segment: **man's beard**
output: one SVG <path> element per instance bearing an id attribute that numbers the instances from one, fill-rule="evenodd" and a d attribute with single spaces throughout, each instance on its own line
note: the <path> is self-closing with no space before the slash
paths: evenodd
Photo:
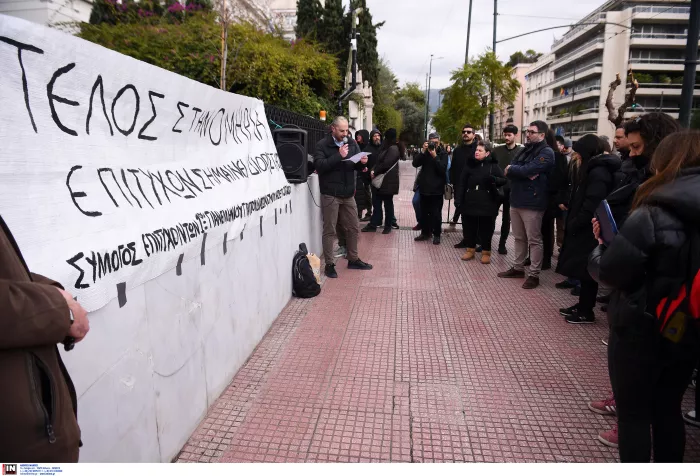
<path id="1" fill-rule="evenodd" d="M 381 141 L 380 139 L 376 139 L 372 141 L 373 145 L 377 146 L 381 145 Z"/>

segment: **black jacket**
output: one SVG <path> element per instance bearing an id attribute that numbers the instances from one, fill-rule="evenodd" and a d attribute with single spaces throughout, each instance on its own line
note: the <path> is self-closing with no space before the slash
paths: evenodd
<path id="1" fill-rule="evenodd" d="M 477 141 L 475 140 L 470 144 L 463 144 L 455 148 L 453 152 L 449 173 L 449 177 L 450 183 L 456 186 L 461 178 L 462 172 L 469 160 L 474 158 L 477 145 Z"/>
<path id="2" fill-rule="evenodd" d="M 570 203 L 565 229 L 565 236 L 562 250 L 558 261 L 557 272 L 565 276 L 580 279 L 590 279 L 587 269 L 588 257 L 597 244 L 592 229 L 592 221 L 595 212 L 601 201 L 607 197 L 614 187 L 614 174 L 620 167 L 620 158 L 614 155 L 604 154 L 590 159 L 585 166 L 586 170 L 580 170 L 579 173 L 585 173 L 585 177 L 574 186 L 574 190 Z"/>
<path id="3" fill-rule="evenodd" d="M 646 309 L 653 315 L 660 300 L 668 295 L 685 272 L 688 258 L 684 251 L 688 227 L 700 228 L 700 167 L 685 170 L 680 177 L 671 183 L 661 187 L 650 197 L 649 203 L 632 212 L 609 247 L 599 245 L 589 258 L 589 270 L 594 279 L 615 288 L 608 310 L 611 326 L 628 326 L 644 316 L 630 304 L 630 296 L 637 294 L 642 290 L 646 291 Z"/>
<path id="4" fill-rule="evenodd" d="M 623 226 L 629 214 L 636 191 L 641 184 L 653 175 L 649 166 L 649 160 L 642 156 L 636 156 L 623 159 L 621 168 L 615 175 L 615 189 L 607 198 L 616 223 L 619 229 Z"/>
<path id="5" fill-rule="evenodd" d="M 412 163 L 415 168 L 422 167 L 417 180 L 417 184 L 421 195 L 443 195 L 446 182 L 446 173 L 448 162 L 448 156 L 444 151 L 440 151 L 434 159 L 428 151 L 415 155 Z"/>
<path id="6" fill-rule="evenodd" d="M 353 196 L 355 192 L 356 185 L 355 171 L 361 171 L 368 166 L 360 163 L 354 164 L 349 161 L 344 161 L 339 152 L 339 147 L 336 145 L 332 136 L 329 135 L 317 143 L 314 158 L 314 165 L 319 177 L 320 193 L 340 198 L 349 198 Z M 349 151 L 346 159 L 351 157 L 359 153 L 360 149 L 357 143 L 352 138 L 348 138 Z"/>
<path id="7" fill-rule="evenodd" d="M 549 205 L 549 192 L 548 179 L 550 170 L 554 167 L 555 160 L 553 150 L 543 141 L 536 143 L 528 143 L 521 152 L 516 155 L 510 165 L 507 177 L 510 181 L 511 188 L 510 207 L 545 211 Z M 529 178 L 537 176 L 533 180 Z"/>
<path id="8" fill-rule="evenodd" d="M 465 216 L 497 216 L 501 202 L 497 189 L 505 185 L 507 181 L 496 159 L 489 156 L 482 161 L 472 158 L 467 163 L 455 191 L 455 205 L 460 207 Z"/>
<path id="9" fill-rule="evenodd" d="M 398 162 L 400 158 L 400 151 L 398 146 L 393 145 L 388 149 L 380 153 L 376 164 L 373 170 L 376 176 L 381 174 L 385 174 L 381 188 L 377 190 L 380 195 L 397 195 L 399 192 L 399 167 Z"/>
<path id="10" fill-rule="evenodd" d="M 512 160 L 516 157 L 519 152 L 525 148 L 521 145 L 517 145 L 510 150 L 505 144 L 501 146 L 496 146 L 490 155 L 496 159 L 501 170 L 505 170 L 506 167 L 511 164 Z M 504 187 L 504 191 L 509 192 L 510 190 L 510 179 Z"/>
<path id="11" fill-rule="evenodd" d="M 549 196 L 549 208 L 553 210 L 558 210 L 559 205 L 568 203 L 569 183 L 569 169 L 567 159 L 565 155 L 555 150 L 555 167 L 550 171 L 548 180 Z"/>

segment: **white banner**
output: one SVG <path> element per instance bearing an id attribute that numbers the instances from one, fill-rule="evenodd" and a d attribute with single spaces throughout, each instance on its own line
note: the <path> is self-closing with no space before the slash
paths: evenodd
<path id="1" fill-rule="evenodd" d="M 260 100 L 223 92 L 63 33 L 0 14 L 0 213 L 10 227 L 32 271 L 59 281 L 89 310 L 95 310 L 118 296 L 122 305 L 124 292 L 178 266 L 184 260 L 201 256 L 204 265 L 206 248 L 226 247 L 224 241 L 238 239 L 247 224 L 257 226 L 267 211 L 287 204 L 291 190 L 283 173 Z"/>

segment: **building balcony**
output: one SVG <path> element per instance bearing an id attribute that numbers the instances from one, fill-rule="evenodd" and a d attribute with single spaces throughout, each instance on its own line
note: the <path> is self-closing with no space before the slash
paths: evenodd
<path id="1" fill-rule="evenodd" d="M 630 39 L 630 47 L 685 47 L 687 40 L 687 34 L 657 33 L 632 33 Z"/>
<path id="2" fill-rule="evenodd" d="M 680 97 L 682 89 L 682 84 L 675 83 L 640 83 L 639 87 L 636 93 L 637 96 L 676 96 Z M 695 84 L 694 95 L 700 95 L 700 84 Z"/>
<path id="3" fill-rule="evenodd" d="M 629 59 L 629 66 L 634 71 L 684 71 L 684 59 L 641 59 L 637 58 L 635 59 Z"/>
<path id="4" fill-rule="evenodd" d="M 585 79 L 591 76 L 602 74 L 602 62 L 596 62 L 596 63 L 585 66 L 579 71 L 578 68 L 576 71 L 554 79 L 548 86 L 549 88 L 556 89 L 569 84 L 573 83 L 574 77 L 577 80 Z"/>
<path id="5" fill-rule="evenodd" d="M 681 23 L 688 22 L 690 11 L 690 7 L 680 6 L 667 7 L 665 6 L 637 6 L 633 8 L 633 13 L 632 18 L 634 22 L 643 22 L 653 20 L 654 23 Z"/>
<path id="6" fill-rule="evenodd" d="M 597 120 L 599 115 L 599 108 L 592 108 L 588 109 L 585 109 L 574 113 L 573 117 L 573 121 Z M 571 113 L 560 113 L 560 114 L 547 115 L 547 122 L 551 125 L 561 124 L 564 123 L 568 123 L 572 121 Z"/>
<path id="7" fill-rule="evenodd" d="M 551 66 L 552 70 L 558 70 L 578 59 L 594 52 L 604 50 L 605 40 L 604 36 L 599 36 L 584 44 L 570 52 L 565 54 L 560 57 L 557 57 Z"/>
<path id="8" fill-rule="evenodd" d="M 606 13 L 598 13 L 596 16 L 582 20 L 586 23 L 595 23 L 597 24 L 580 25 L 567 32 L 558 40 L 553 43 L 551 51 L 555 53 L 593 29 L 598 27 L 598 24 L 603 23 L 606 19 Z"/>
<path id="9" fill-rule="evenodd" d="M 597 97 L 599 97 L 601 89 L 600 85 L 596 85 L 576 91 L 574 95 L 570 95 L 554 97 L 548 101 L 547 106 L 552 107 L 569 103 L 577 101 Z"/>

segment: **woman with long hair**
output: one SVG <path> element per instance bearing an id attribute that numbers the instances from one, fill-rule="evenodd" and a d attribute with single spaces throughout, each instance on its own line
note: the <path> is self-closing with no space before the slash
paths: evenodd
<path id="1" fill-rule="evenodd" d="M 573 154 L 580 158 L 579 172 L 569 203 L 569 213 L 566 221 L 564 242 L 557 266 L 557 273 L 580 280 L 581 290 L 578 303 L 570 307 L 560 309 L 560 314 L 565 317 L 567 322 L 574 324 L 592 323 L 596 320 L 594 312 L 598 288 L 598 283 L 592 279 L 587 270 L 588 257 L 597 244 L 591 229 L 591 221 L 597 208 L 614 188 L 614 174 L 619 170 L 621 162 L 618 156 L 604 153 L 604 148 L 599 138 L 591 133 L 580 138 L 573 147 Z"/>
<path id="2" fill-rule="evenodd" d="M 653 456 L 655 462 L 681 462 L 684 456 L 685 430 L 681 412 L 681 402 L 697 362 L 700 343 L 700 274 L 688 277 L 689 265 L 697 264 L 700 240 L 700 131 L 682 131 L 670 135 L 661 141 L 652 158 L 649 169 L 655 174 L 638 187 L 629 217 L 607 248 L 600 239 L 600 225 L 594 220 L 594 232 L 601 243 L 590 256 L 589 267 L 592 276 L 614 288 L 608 311 L 611 327 L 608 351 L 609 367 L 618 418 L 620 459 L 624 462 L 650 462 L 653 442 Z M 678 312 L 680 304 L 685 302 L 694 322 Z M 688 300 L 678 300 L 680 284 L 687 285 L 683 290 Z M 673 325 L 671 333 L 662 325 L 669 322 Z"/>
<path id="3" fill-rule="evenodd" d="M 397 140 L 397 131 L 393 128 L 386 131 L 378 156 L 377 161 L 371 172 L 372 179 L 380 175 L 384 175 L 380 188 L 372 187 L 373 214 L 369 224 L 362 229 L 363 232 L 375 232 L 382 221 L 382 206 L 383 204 L 385 217 L 383 234 L 391 234 L 394 214 L 393 196 L 399 194 L 399 172 L 398 161 L 406 154 L 404 144 Z"/>
<path id="4" fill-rule="evenodd" d="M 654 175 L 651 169 L 651 159 L 662 140 L 669 135 L 680 130 L 680 123 L 669 115 L 662 113 L 648 113 L 629 121 L 622 125 L 627 141 L 633 145 L 627 154 L 623 155 L 621 169 L 615 175 L 615 189 L 606 199 L 609 205 L 618 229 L 622 228 L 630 212 L 635 195 L 640 185 Z M 587 405 L 593 412 L 604 415 L 613 415 L 616 411 L 614 396 L 592 401 Z M 614 428 L 599 432 L 599 441 L 608 446 L 617 447 L 619 437 L 617 424 Z M 609 339 L 605 339 L 603 343 L 608 344 Z"/>

